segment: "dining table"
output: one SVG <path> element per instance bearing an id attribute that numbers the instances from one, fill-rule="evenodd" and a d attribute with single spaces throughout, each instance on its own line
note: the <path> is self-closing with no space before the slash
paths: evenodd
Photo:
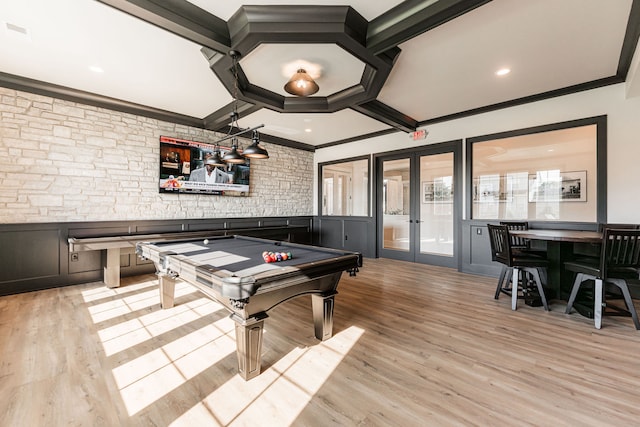
<path id="1" fill-rule="evenodd" d="M 529 240 L 542 241 L 546 243 L 546 255 L 550 265 L 547 271 L 547 286 L 551 291 L 550 299 L 568 300 L 573 284 L 574 277 L 572 273 L 564 269 L 564 263 L 572 260 L 581 255 L 576 252 L 576 244 L 594 246 L 591 252 L 598 255 L 603 233 L 595 231 L 552 229 L 528 229 L 526 230 L 509 230 L 510 235 Z M 594 313 L 593 300 L 587 301 L 582 300 L 576 303 L 574 307 L 579 313 L 593 319 Z"/>

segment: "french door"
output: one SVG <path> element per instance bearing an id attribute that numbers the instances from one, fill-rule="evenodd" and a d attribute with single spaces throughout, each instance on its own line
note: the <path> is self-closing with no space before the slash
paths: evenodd
<path id="1" fill-rule="evenodd" d="M 377 210 L 378 232 L 378 255 L 383 257 L 457 268 L 459 247 L 458 240 L 462 198 L 457 192 L 461 185 L 461 142 L 457 141 L 451 143 L 435 144 L 409 153 L 405 152 L 377 157 Z"/>

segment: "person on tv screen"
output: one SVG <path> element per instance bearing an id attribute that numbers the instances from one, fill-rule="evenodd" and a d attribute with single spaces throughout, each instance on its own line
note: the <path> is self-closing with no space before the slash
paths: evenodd
<path id="1" fill-rule="evenodd" d="M 189 181 L 195 181 L 209 183 L 229 183 L 229 174 L 214 165 L 211 159 L 211 154 L 205 155 L 204 166 L 200 168 L 196 169 L 191 173 L 189 177 Z"/>

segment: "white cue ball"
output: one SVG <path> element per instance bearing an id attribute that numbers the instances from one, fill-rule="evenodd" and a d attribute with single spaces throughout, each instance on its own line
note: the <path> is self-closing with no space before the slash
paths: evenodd
<path id="1" fill-rule="evenodd" d="M 209 242 L 208 239 L 204 239 L 203 243 L 206 245 L 208 245 Z"/>

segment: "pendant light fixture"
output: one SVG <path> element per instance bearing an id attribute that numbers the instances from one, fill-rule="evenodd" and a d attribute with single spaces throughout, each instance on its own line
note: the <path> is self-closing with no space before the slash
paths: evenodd
<path id="1" fill-rule="evenodd" d="M 235 137 L 233 137 L 232 142 L 232 146 L 231 150 L 226 152 L 222 159 L 224 162 L 234 164 L 241 164 L 245 163 L 246 159 L 238 152 L 238 139 Z"/>
<path id="2" fill-rule="evenodd" d="M 319 91 L 319 87 L 317 84 L 309 74 L 304 69 L 300 68 L 297 71 L 285 85 L 284 90 L 288 93 L 294 95 L 303 97 L 312 95 Z"/>
<path id="3" fill-rule="evenodd" d="M 259 134 L 256 130 L 264 126 L 264 124 L 259 125 L 252 128 L 244 129 L 240 128 L 238 121 L 239 114 L 237 110 L 238 98 L 238 62 L 239 52 L 233 50 L 228 53 L 232 59 L 232 69 L 234 80 L 232 113 L 230 115 L 230 119 L 229 130 L 226 136 L 216 142 L 214 153 L 208 160 L 208 162 L 217 161 L 216 165 L 223 166 L 226 164 L 244 164 L 247 158 L 252 158 L 265 159 L 269 158 L 269 154 L 265 148 L 259 145 Z M 252 143 L 247 149 L 247 151 L 239 149 L 238 136 L 252 131 Z M 220 158 L 219 142 L 231 139 L 232 148 Z M 233 133 L 234 129 L 238 129 L 236 133 Z"/>
<path id="4" fill-rule="evenodd" d="M 212 154 L 205 160 L 205 164 L 208 164 L 219 167 L 223 167 L 227 165 L 226 164 L 220 156 L 220 150 L 218 145 L 216 145 L 214 150 Z"/>
<path id="5" fill-rule="evenodd" d="M 266 149 L 260 145 L 259 134 L 257 130 L 254 130 L 252 136 L 252 141 L 251 145 L 244 149 L 242 154 L 245 157 L 253 159 L 261 159 L 270 158 Z"/>

